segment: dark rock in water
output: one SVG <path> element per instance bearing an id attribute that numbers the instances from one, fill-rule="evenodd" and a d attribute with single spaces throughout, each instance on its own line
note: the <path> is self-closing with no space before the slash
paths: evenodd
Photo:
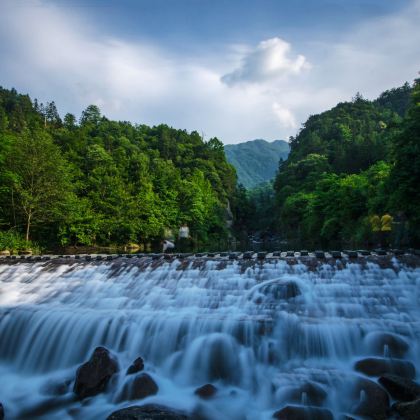
<path id="1" fill-rule="evenodd" d="M 254 254 L 254 252 L 250 251 L 246 251 L 248 252 L 243 253 L 242 258 L 245 259 L 252 259 L 252 258 Z"/>
<path id="2" fill-rule="evenodd" d="M 153 395 L 157 394 L 159 389 L 156 383 L 151 376 L 146 373 L 142 373 L 138 375 L 131 381 L 124 386 L 121 397 L 121 400 L 129 400 L 142 399 L 147 397 Z"/>
<path id="3" fill-rule="evenodd" d="M 333 420 L 333 414 L 329 410 L 321 408 L 308 406 L 295 406 L 289 405 L 278 411 L 273 414 L 273 418 L 280 420 Z"/>
<path id="4" fill-rule="evenodd" d="M 359 377 L 353 389 L 351 399 L 360 401 L 354 409 L 354 414 L 373 418 L 377 420 L 386 419 L 389 406 L 389 399 L 388 395 L 384 389 L 374 382 L 370 380 Z"/>
<path id="5" fill-rule="evenodd" d="M 300 386 L 292 389 L 285 394 L 286 399 L 291 401 L 295 403 L 300 403 L 302 400 L 302 396 L 305 392 L 306 396 L 306 404 L 313 406 L 321 406 L 327 397 L 327 392 L 319 385 L 313 382 L 308 382 Z"/>
<path id="6" fill-rule="evenodd" d="M 187 420 L 192 418 L 183 413 L 160 405 L 149 404 L 142 406 L 134 406 L 115 411 L 109 416 L 108 416 L 107 420 Z"/>
<path id="7" fill-rule="evenodd" d="M 212 397 L 216 394 L 217 390 L 217 389 L 214 385 L 210 384 L 206 384 L 201 387 L 197 388 L 194 393 L 200 397 L 204 399 L 207 399 Z"/>
<path id="8" fill-rule="evenodd" d="M 87 397 L 96 395 L 104 391 L 111 377 L 119 370 L 117 362 L 112 358 L 109 351 L 103 347 L 97 347 L 94 351 L 89 361 L 79 367 L 76 373 L 76 378 L 73 391 L 78 397 L 82 399 Z"/>
<path id="9" fill-rule="evenodd" d="M 295 297 L 301 294 L 301 292 L 298 286 L 295 282 L 291 281 L 273 281 L 263 284 L 259 288 L 259 292 L 275 300 L 286 299 L 290 299 Z"/>
<path id="10" fill-rule="evenodd" d="M 374 251 L 377 255 L 382 256 L 388 255 L 387 254 L 386 250 L 382 249 L 377 249 Z"/>
<path id="11" fill-rule="evenodd" d="M 3 420 L 4 418 L 4 408 L 1 402 L 0 405 L 0 420 Z"/>
<path id="12" fill-rule="evenodd" d="M 384 356 L 386 352 L 386 356 L 400 358 L 404 357 L 408 350 L 409 346 L 407 342 L 400 335 L 383 332 L 374 332 L 369 334 L 365 337 L 365 341 L 370 351 L 380 356 Z"/>
<path id="13" fill-rule="evenodd" d="M 400 402 L 393 405 L 393 410 L 397 412 L 401 417 L 402 419 L 407 420 L 419 420 L 420 418 L 420 399 L 417 399 L 417 400 L 409 402 Z"/>
<path id="14" fill-rule="evenodd" d="M 356 362 L 355 367 L 356 370 L 365 374 L 369 376 L 381 376 L 385 374 L 393 374 L 407 378 L 413 379 L 415 376 L 415 369 L 414 365 L 410 362 L 401 360 L 378 358 L 367 358 Z"/>
<path id="15" fill-rule="evenodd" d="M 411 401 L 420 398 L 420 385 L 416 383 L 409 379 L 398 376 L 397 375 L 385 374 L 379 378 L 379 382 L 388 392 L 391 396 L 393 398 L 400 401 Z"/>
<path id="16" fill-rule="evenodd" d="M 126 374 L 128 375 L 140 372 L 141 371 L 144 369 L 144 362 L 142 358 L 140 357 L 138 357 L 129 367 L 127 370 Z"/>

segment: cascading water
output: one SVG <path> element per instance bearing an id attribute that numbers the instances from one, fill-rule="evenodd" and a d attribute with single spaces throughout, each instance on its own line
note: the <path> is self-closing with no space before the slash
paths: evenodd
<path id="1" fill-rule="evenodd" d="M 420 369 L 420 269 L 388 256 L 381 259 L 319 261 L 310 257 L 298 259 L 275 258 L 258 261 L 195 258 L 169 261 L 146 258 L 105 261 L 57 260 L 33 263 L 8 261 L 0 264 L 0 401 L 5 407 L 6 418 L 103 419 L 119 408 L 148 403 L 156 403 L 209 419 L 267 419 L 285 406 L 322 407 L 317 415 L 331 412 L 337 419 L 343 413 L 367 415 L 377 391 L 376 374 L 366 376 L 366 369 L 355 369 L 355 363 L 374 357 L 373 363 L 397 362 Z M 117 360 L 120 369 L 103 393 L 82 402 L 74 398 L 73 385 L 77 367 L 87 361 L 96 346 L 105 346 Z M 141 400 L 125 401 L 125 390 L 134 379 L 125 375 L 128 366 L 140 355 L 145 361 L 145 370 L 158 385 L 158 393 Z M 212 398 L 202 399 L 194 391 L 208 382 L 218 389 Z"/>

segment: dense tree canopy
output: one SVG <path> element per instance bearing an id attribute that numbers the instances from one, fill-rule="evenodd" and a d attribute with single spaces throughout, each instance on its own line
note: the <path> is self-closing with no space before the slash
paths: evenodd
<path id="1" fill-rule="evenodd" d="M 310 246 L 339 246 L 374 245 L 369 221 L 370 215 L 387 213 L 400 214 L 408 223 L 409 238 L 405 244 L 419 245 L 420 231 L 420 84 L 418 79 L 412 88 L 408 84 L 385 92 L 375 101 L 366 101 L 358 93 L 352 102 L 339 104 L 331 110 L 310 117 L 296 137 L 291 138 L 291 151 L 288 159 L 281 164 L 275 182 L 277 217 L 277 229 L 291 239 L 296 239 Z"/>
<path id="2" fill-rule="evenodd" d="M 274 183 L 266 183 L 251 191 L 236 185 L 236 172 L 226 160 L 223 144 L 215 138 L 205 142 L 198 133 L 175 129 L 165 125 L 151 127 L 106 119 L 95 104 L 88 106 L 79 119 L 70 113 L 61 118 L 54 103 L 41 104 L 13 90 L 0 89 L 0 247 L 17 248 L 27 246 L 30 238 L 45 246 L 64 245 L 109 246 L 159 241 L 168 230 L 176 231 L 183 222 L 188 224 L 195 243 L 209 248 L 232 235 L 245 242 L 250 235 L 269 236 L 274 233 L 308 246 L 336 247 L 374 245 L 370 221 L 371 216 L 389 212 L 403 220 L 408 234 L 403 245 L 420 245 L 420 80 L 413 84 L 386 91 L 374 101 L 366 100 L 358 93 L 352 102 L 339 104 L 331 110 L 310 117 L 296 136 L 290 139 L 290 154 L 286 161 L 279 161 L 279 170 Z"/>
<path id="3" fill-rule="evenodd" d="M 197 132 L 190 133 L 163 125 L 152 127 L 108 120 L 95 105 L 88 106 L 77 123 L 76 117 L 68 113 L 61 119 L 53 102 L 46 104 L 32 103 L 28 96 L 19 94 L 14 90 L 0 89 L 0 228 L 3 232 L 12 230 L 44 244 L 81 245 L 122 245 L 132 242 L 143 243 L 161 239 L 165 229 L 177 230 L 182 222 L 188 223 L 193 238 L 197 243 L 208 244 L 213 240 L 227 237 L 226 210 L 236 191 L 236 176 L 234 168 L 226 162 L 222 143 L 215 138 L 205 142 Z"/>

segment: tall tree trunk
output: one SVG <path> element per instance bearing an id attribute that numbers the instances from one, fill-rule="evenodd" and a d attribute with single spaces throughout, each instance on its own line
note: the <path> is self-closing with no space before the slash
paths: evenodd
<path id="1" fill-rule="evenodd" d="M 12 188 L 11 191 L 12 208 L 13 215 L 14 227 L 16 228 L 17 225 L 16 220 L 15 201 L 14 203 L 14 188 Z"/>
<path id="2" fill-rule="evenodd" d="M 30 213 L 29 212 L 27 220 L 26 233 L 26 238 L 25 236 L 26 241 L 29 241 L 29 234 L 30 230 L 31 218 L 32 214 Z"/>

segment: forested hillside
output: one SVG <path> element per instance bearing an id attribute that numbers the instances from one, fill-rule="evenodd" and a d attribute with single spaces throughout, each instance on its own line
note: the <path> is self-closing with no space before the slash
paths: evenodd
<path id="1" fill-rule="evenodd" d="M 291 139 L 291 149 L 288 159 L 282 164 L 275 183 L 278 230 L 287 237 L 314 246 L 350 246 L 374 244 L 369 220 L 372 215 L 382 215 L 387 212 L 402 219 L 405 231 L 399 245 L 419 244 L 420 238 L 420 79 L 411 88 L 408 84 L 385 92 L 375 101 L 364 100 L 358 93 L 352 102 L 339 104 L 331 110 L 310 117 L 296 137 Z"/>
<path id="2" fill-rule="evenodd" d="M 53 102 L 43 105 L 13 90 L 0 89 L 0 231 L 1 247 L 26 247 L 29 239 L 44 245 L 123 245 L 131 242 L 143 243 L 161 239 L 165 229 L 177 230 L 182 222 L 189 225 L 193 239 L 198 243 L 210 243 L 228 235 L 227 220 L 228 198 L 234 201 L 236 185 L 235 170 L 226 160 L 222 143 L 216 137 L 205 143 L 198 133 L 179 130 L 163 125 L 152 127 L 108 120 L 94 104 L 87 107 L 78 121 L 74 115 L 68 114 L 61 118 Z"/>
<path id="3" fill-rule="evenodd" d="M 228 160 L 236 169 L 238 177 L 238 182 L 248 189 L 253 188 L 274 178 L 278 169 L 279 161 L 287 158 L 289 151 L 289 144 L 285 141 L 281 140 L 277 140 L 270 142 L 260 139 L 236 144 L 225 146 L 225 152 Z"/>

